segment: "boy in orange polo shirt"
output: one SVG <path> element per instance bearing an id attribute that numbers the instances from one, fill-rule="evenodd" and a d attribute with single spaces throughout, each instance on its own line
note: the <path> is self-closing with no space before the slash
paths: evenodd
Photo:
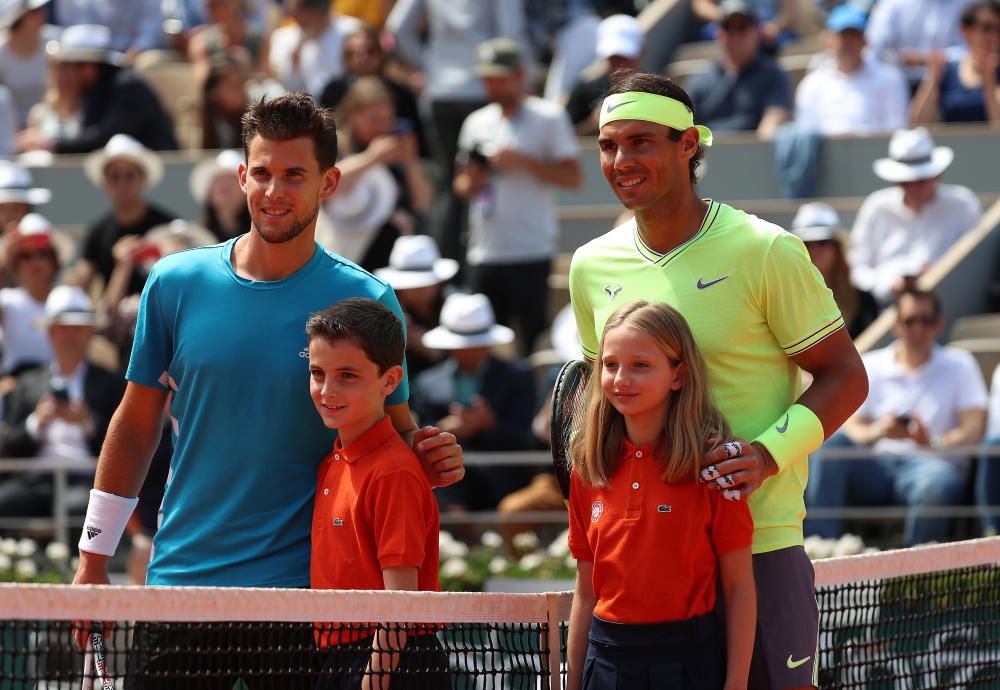
<path id="1" fill-rule="evenodd" d="M 395 431 L 384 409 L 385 400 L 402 380 L 405 339 L 401 322 L 389 309 L 371 299 L 347 299 L 311 316 L 307 324 L 311 397 L 326 426 L 339 432 L 333 449 L 319 467 L 312 528 L 311 587 L 317 589 L 369 589 L 439 591 L 438 564 L 439 515 L 430 485 L 419 459 Z M 329 655 L 316 689 L 402 690 L 406 688 L 450 688 L 447 659 L 432 628 L 424 626 L 411 629 L 324 624 L 317 632 L 317 640 Z"/>

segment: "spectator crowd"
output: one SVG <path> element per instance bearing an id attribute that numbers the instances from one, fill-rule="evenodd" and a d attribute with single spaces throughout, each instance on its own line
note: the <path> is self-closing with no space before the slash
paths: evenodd
<path id="1" fill-rule="evenodd" d="M 577 137 L 596 135 L 600 100 L 616 76 L 646 66 L 646 28 L 636 16 L 649 3 L 626 0 L 399 0 L 379 3 L 315 0 L 0 0 L 0 156 L 0 281 L 0 457 L 95 457 L 122 392 L 143 285 L 154 262 L 168 253 L 236 238 L 251 226 L 240 178 L 240 117 L 252 101 L 301 90 L 338 114 L 341 181 L 336 193 L 319 211 L 316 240 L 391 284 L 407 317 L 407 359 L 413 409 L 421 421 L 454 434 L 467 451 L 545 450 L 552 375 L 560 363 L 580 356 L 571 319 L 548 304 L 560 233 L 555 193 L 580 188 L 584 176 Z M 997 385 L 988 387 L 970 354 L 937 345 L 946 316 L 936 295 L 917 289 L 917 280 L 983 216 L 979 199 L 970 189 L 942 181 L 956 154 L 923 126 L 943 122 L 1000 123 L 1000 6 L 992 0 L 890 0 L 808 3 L 819 21 L 812 34 L 794 0 L 691 0 L 700 25 L 689 37 L 711 55 L 682 82 L 694 104 L 696 123 L 708 125 L 723 143 L 729 133 L 745 132 L 775 144 L 776 159 L 818 166 L 817 142 L 829 136 L 892 135 L 872 170 L 888 187 L 870 190 L 849 229 L 832 205 L 804 202 L 789 229 L 802 240 L 856 338 L 889 306 L 896 306 L 895 343 L 864 358 L 873 392 L 858 414 L 813 459 L 810 506 L 905 505 L 907 543 L 948 538 L 946 522 L 921 516 L 920 509 L 965 502 L 977 467 L 985 474 L 996 463 L 933 455 L 933 450 L 1000 439 Z M 435 493 L 444 511 L 562 509 L 552 475 L 528 466 L 470 467 L 465 481 Z M 45 219 L 45 206 L 61 191 L 34 185 L 30 169 L 69 153 L 86 154 L 82 170 L 109 210 L 74 237 Z M 199 216 L 185 219 L 149 199 L 164 177 L 163 151 L 206 150 L 187 182 Z M 0 516 L 51 515 L 53 486 L 48 474 L 0 472 Z M 156 486 L 147 487 L 133 533 L 146 536 L 155 529 Z M 982 504 L 1000 504 L 1000 471 L 977 479 Z M 162 484 L 171 449 L 168 418 L 150 482 Z M 70 510 L 83 512 L 89 480 L 85 471 L 70 480 Z M 848 464 L 825 457 L 824 450 L 866 447 L 872 456 Z M 844 525 L 832 518 L 807 522 L 807 531 L 838 537 Z M 806 68 L 788 58 L 811 44 Z"/>

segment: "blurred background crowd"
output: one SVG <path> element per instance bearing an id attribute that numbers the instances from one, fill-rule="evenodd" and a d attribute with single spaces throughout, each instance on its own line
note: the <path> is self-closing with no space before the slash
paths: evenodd
<path id="1" fill-rule="evenodd" d="M 957 530 L 947 519 L 920 517 L 921 506 L 1000 505 L 1000 475 L 992 458 L 948 455 L 947 449 L 1000 439 L 1000 386 L 987 386 L 1000 346 L 941 347 L 954 316 L 937 294 L 924 290 L 943 257 L 991 221 L 983 212 L 999 191 L 994 177 L 975 189 L 943 181 L 957 154 L 935 140 L 952 123 L 971 123 L 976 141 L 992 142 L 1000 120 L 1000 6 L 990 0 L 189 0 L 0 0 L 0 322 L 2 326 L 0 458 L 95 457 L 122 392 L 139 298 L 149 268 L 164 253 L 229 239 L 248 231 L 250 220 L 236 174 L 241 161 L 240 116 L 252 100 L 302 90 L 338 113 L 342 185 L 320 212 L 317 241 L 381 276 L 394 287 L 408 318 L 412 407 L 421 421 L 455 433 L 467 453 L 545 450 L 549 393 L 559 364 L 580 355 L 565 287 L 571 249 L 630 217 L 594 193 L 600 184 L 593 144 L 601 95 L 621 70 L 661 71 L 685 86 L 695 103 L 696 120 L 715 131 L 719 153 L 748 146 L 767 151 L 774 171 L 743 168 L 737 155 L 707 161 L 707 181 L 724 159 L 731 175 L 774 177 L 781 197 L 742 205 L 789 228 L 801 238 L 840 306 L 853 337 L 885 324 L 865 359 L 873 383 L 870 401 L 828 446 L 869 448 L 871 458 L 846 464 L 815 457 L 809 505 L 830 509 L 859 505 L 906 506 L 905 542 L 949 539 Z M 447 512 L 564 510 L 554 479 L 542 465 L 473 465 L 459 485 L 435 493 Z M 878 181 L 856 198 L 821 201 L 830 142 L 861 138 L 877 142 L 867 161 Z M 51 473 L 0 470 L 0 519 L 52 515 L 54 487 Z M 151 534 L 170 456 L 168 426 L 132 530 L 139 540 Z M 75 514 L 84 509 L 93 469 L 69 476 L 68 505 Z M 808 525 L 813 533 L 836 538 L 845 526 L 832 517 Z M 980 529 L 995 532 L 1000 518 L 986 510 Z M 977 338 L 1000 339 L 995 320 Z M 716 187 L 723 200 L 750 198 Z M 508 543 L 525 525 L 506 525 Z M 992 271 L 975 279 L 992 286 Z"/>

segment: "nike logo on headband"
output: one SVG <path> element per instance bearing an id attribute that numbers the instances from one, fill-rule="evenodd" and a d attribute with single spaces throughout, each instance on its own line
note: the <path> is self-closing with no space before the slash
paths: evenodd
<path id="1" fill-rule="evenodd" d="M 636 101 L 625 101 L 615 104 L 609 103 L 606 109 L 606 113 L 610 113 L 618 108 L 628 104 L 634 103 Z"/>

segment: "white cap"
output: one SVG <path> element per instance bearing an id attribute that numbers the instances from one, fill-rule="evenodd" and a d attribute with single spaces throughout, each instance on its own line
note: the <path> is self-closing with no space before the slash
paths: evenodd
<path id="1" fill-rule="evenodd" d="M 612 56 L 619 56 L 631 59 L 637 59 L 643 51 L 645 40 L 644 32 L 638 20 L 631 16 L 623 14 L 617 14 L 608 17 L 601 21 L 598 27 L 595 54 L 601 58 L 608 58 Z"/>
<path id="2" fill-rule="evenodd" d="M 30 172 L 25 168 L 6 160 L 0 160 L 0 203 L 22 203 L 34 206 L 48 203 L 52 197 L 50 189 L 33 187 L 33 180 Z"/>
<path id="3" fill-rule="evenodd" d="M 124 54 L 111 49 L 112 39 L 111 30 L 106 26 L 94 24 L 81 24 L 67 27 L 63 30 L 58 41 L 50 41 L 46 46 L 46 51 L 51 59 L 61 62 L 91 62 L 115 65 L 122 65 Z"/>
<path id="4" fill-rule="evenodd" d="M 231 174 L 236 176 L 240 163 L 244 162 L 244 155 L 242 150 L 230 149 L 221 151 L 215 157 L 199 162 L 192 172 L 189 179 L 189 188 L 192 196 L 199 205 L 203 205 L 208 197 L 212 185 L 219 174 Z"/>
<path id="5" fill-rule="evenodd" d="M 93 326 L 95 322 L 95 316 L 91 300 L 81 288 L 64 285 L 54 287 L 46 300 L 43 320 L 43 325 L 68 325 Z"/>
<path id="6" fill-rule="evenodd" d="M 836 238 L 842 230 L 839 215 L 830 205 L 823 202 L 810 202 L 800 206 L 791 224 L 790 231 L 805 242 L 823 241 Z"/>
<path id="7" fill-rule="evenodd" d="M 454 293 L 446 298 L 440 314 L 440 325 L 424 334 L 421 341 L 424 346 L 433 349 L 450 350 L 498 345 L 512 342 L 515 336 L 512 330 L 504 326 L 496 324 L 494 312 L 491 304 L 485 295 Z"/>

